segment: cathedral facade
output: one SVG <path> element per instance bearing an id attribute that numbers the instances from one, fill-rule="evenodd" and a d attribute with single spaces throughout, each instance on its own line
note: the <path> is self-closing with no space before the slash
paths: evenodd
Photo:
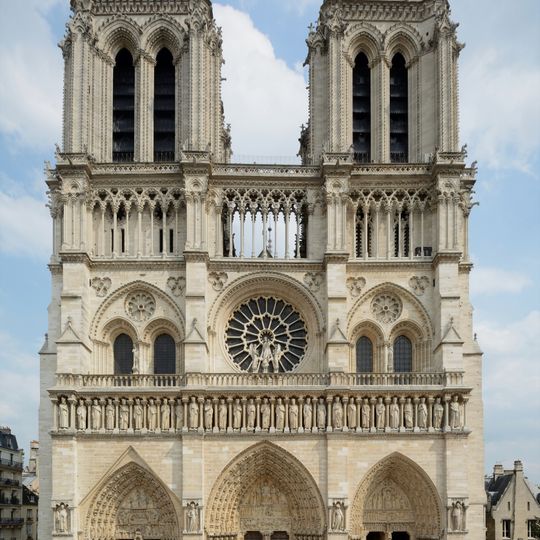
<path id="1" fill-rule="evenodd" d="M 221 100 L 222 41 L 208 0 L 71 0 L 72 12 L 61 48 L 65 59 L 64 139 L 47 173 L 54 240 L 51 261 L 52 291 L 47 338 L 41 352 L 40 461 L 40 538 L 74 540 L 348 540 L 484 539 L 482 354 L 473 336 L 469 284 L 468 223 L 476 174 L 458 140 L 458 59 L 461 48 L 446 0 L 323 0 L 317 25 L 308 32 L 310 118 L 300 135 L 300 165 L 231 164 L 231 138 Z"/>

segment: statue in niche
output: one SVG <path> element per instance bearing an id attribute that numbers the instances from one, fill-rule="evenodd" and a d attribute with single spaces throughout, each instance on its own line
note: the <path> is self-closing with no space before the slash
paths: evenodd
<path id="1" fill-rule="evenodd" d="M 310 397 L 307 397 L 305 402 L 303 406 L 303 423 L 305 430 L 312 430 L 313 410 L 312 405 Z"/>
<path id="2" fill-rule="evenodd" d="M 189 407 L 188 406 L 189 412 L 189 429 L 198 429 L 199 425 L 199 406 L 194 396 L 192 396 L 190 400 Z"/>
<path id="3" fill-rule="evenodd" d="M 324 398 L 320 397 L 318 401 L 317 406 L 317 426 L 319 430 L 324 430 L 326 427 L 326 407 L 324 402 Z"/>
<path id="4" fill-rule="evenodd" d="M 371 428 L 370 427 L 371 421 L 370 423 L 371 409 L 368 399 L 364 397 L 363 403 L 361 408 L 361 412 L 362 428 L 367 429 Z"/>
<path id="5" fill-rule="evenodd" d="M 180 399 L 176 401 L 175 408 L 175 421 L 176 429 L 178 430 L 182 430 L 183 426 L 184 412 L 184 408 L 182 403 Z"/>
<path id="6" fill-rule="evenodd" d="M 221 431 L 225 431 L 227 428 L 227 405 L 225 401 L 226 400 L 222 398 L 219 403 L 218 410 L 218 426 Z"/>
<path id="7" fill-rule="evenodd" d="M 163 399 L 163 403 L 161 406 L 161 424 L 162 430 L 169 430 L 170 428 L 170 408 L 167 397 Z"/>
<path id="8" fill-rule="evenodd" d="M 135 532 L 134 536 L 134 540 L 144 540 L 142 533 L 139 528 Z"/>
<path id="9" fill-rule="evenodd" d="M 135 430 L 142 430 L 143 426 L 143 419 L 144 411 L 141 402 L 140 398 L 136 398 L 135 403 L 133 407 L 133 421 Z"/>
<path id="10" fill-rule="evenodd" d="M 393 429 L 399 429 L 400 421 L 400 409 L 395 396 L 390 405 L 389 413 L 390 427 Z"/>
<path id="11" fill-rule="evenodd" d="M 140 347 L 138 343 L 135 343 L 132 350 L 133 356 L 133 364 L 132 373 L 135 374 L 140 374 Z"/>
<path id="12" fill-rule="evenodd" d="M 414 416 L 413 405 L 411 399 L 412 398 L 407 398 L 404 407 L 404 424 L 406 429 L 412 429 L 414 425 Z"/>
<path id="13" fill-rule="evenodd" d="M 69 407 L 67 401 L 65 397 L 61 397 L 59 405 L 59 429 L 69 429 Z"/>
<path id="14" fill-rule="evenodd" d="M 233 405 L 233 429 L 237 431 L 241 430 L 242 424 L 242 405 L 239 398 L 236 398 Z"/>
<path id="15" fill-rule="evenodd" d="M 92 429 L 97 430 L 101 429 L 102 419 L 102 411 L 101 406 L 98 399 L 94 399 L 91 406 L 91 413 Z"/>
<path id="16" fill-rule="evenodd" d="M 378 397 L 377 403 L 375 407 L 376 419 L 376 429 L 385 429 L 385 416 L 386 408 L 382 397 Z"/>
<path id="17" fill-rule="evenodd" d="M 110 397 L 107 401 L 107 404 L 105 408 L 105 428 L 110 431 L 114 429 L 115 425 L 115 408 L 113 404 L 113 401 Z"/>
<path id="18" fill-rule="evenodd" d="M 332 512 L 331 522 L 331 526 L 333 531 L 345 531 L 345 515 L 343 505 L 343 503 L 339 501 L 333 503 Z"/>
<path id="19" fill-rule="evenodd" d="M 464 512 L 465 510 L 463 502 L 458 500 L 452 504 L 451 514 L 452 530 L 455 531 L 461 531 L 465 530 L 464 517 Z"/>
<path id="20" fill-rule="evenodd" d="M 251 431 L 255 430 L 256 410 L 256 406 L 253 398 L 250 398 L 247 405 L 247 429 Z"/>
<path id="21" fill-rule="evenodd" d="M 212 401 L 211 399 L 206 399 L 204 403 L 204 426 L 206 430 L 212 430 L 213 426 L 213 417 L 214 413 Z"/>
<path id="22" fill-rule="evenodd" d="M 335 397 L 335 398 L 332 410 L 333 416 L 333 428 L 337 430 L 343 429 L 343 407 L 341 401 L 339 397 Z"/>
<path id="23" fill-rule="evenodd" d="M 158 414 L 158 408 L 155 403 L 153 398 L 150 398 L 148 407 L 147 411 L 148 419 L 147 418 L 148 424 L 148 429 L 154 432 L 157 428 Z"/>
<path id="24" fill-rule="evenodd" d="M 348 425 L 349 429 L 356 429 L 357 425 L 357 406 L 354 400 L 354 398 L 351 398 L 347 406 L 347 413 Z"/>
<path id="25" fill-rule="evenodd" d="M 427 429 L 428 409 L 426 403 L 426 398 L 422 397 L 419 404 L 418 405 L 418 427 L 421 429 Z"/>
<path id="26" fill-rule="evenodd" d="M 199 531 L 199 510 L 197 502 L 192 502 L 188 504 L 186 511 L 186 531 L 189 533 L 194 533 Z"/>
<path id="27" fill-rule="evenodd" d="M 388 349 L 388 362 L 387 371 L 391 374 L 394 370 L 394 353 L 393 346 L 389 344 Z"/>
<path id="28" fill-rule="evenodd" d="M 271 407 L 270 405 L 267 397 L 264 397 L 261 406 L 262 428 L 264 430 L 269 430 L 270 426 L 271 412 Z"/>
<path id="29" fill-rule="evenodd" d="M 296 402 L 296 398 L 292 398 L 289 408 L 289 426 L 291 430 L 297 430 L 299 425 L 299 408 Z"/>
<path id="30" fill-rule="evenodd" d="M 276 430 L 281 431 L 285 430 L 284 429 L 285 421 L 285 406 L 283 403 L 282 398 L 278 398 L 277 400 L 276 407 Z"/>
<path id="31" fill-rule="evenodd" d="M 129 428 L 129 417 L 130 413 L 129 406 L 125 398 L 121 398 L 121 403 L 119 409 L 119 429 L 124 431 Z"/>
<path id="32" fill-rule="evenodd" d="M 77 420 L 77 428 L 80 430 L 86 430 L 87 418 L 87 409 L 83 399 L 80 399 L 76 410 Z"/>
<path id="33" fill-rule="evenodd" d="M 68 514 L 68 506 L 63 502 L 56 506 L 56 532 L 61 533 L 69 533 Z"/>
<path id="34" fill-rule="evenodd" d="M 458 396 L 454 396 L 450 404 L 450 427 L 453 429 L 461 429 L 461 412 L 460 405 L 458 400 Z"/>
<path id="35" fill-rule="evenodd" d="M 437 397 L 433 409 L 433 427 L 436 429 L 442 429 L 442 423 L 444 412 L 444 408 L 441 402 L 441 397 Z"/>

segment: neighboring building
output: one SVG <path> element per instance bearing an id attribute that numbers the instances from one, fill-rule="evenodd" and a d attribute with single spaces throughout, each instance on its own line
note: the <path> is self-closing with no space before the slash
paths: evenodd
<path id="1" fill-rule="evenodd" d="M 24 469 L 23 476 L 23 485 L 27 487 L 31 491 L 39 496 L 39 468 L 38 464 L 39 452 L 39 441 L 31 441 L 30 446 L 30 453 L 28 462 L 28 466 Z"/>
<path id="2" fill-rule="evenodd" d="M 505 539 L 518 540 L 525 540 L 535 538 L 540 538 L 540 494 L 534 493 L 528 481 L 524 476 L 522 461 L 515 461 L 513 470 L 505 470 L 501 464 L 494 465 L 493 475 L 487 477 L 485 482 L 488 501 L 486 512 L 487 540 L 501 540 Z"/>
<path id="3" fill-rule="evenodd" d="M 38 494 L 32 491 L 23 484 L 22 512 L 21 513 L 24 520 L 24 524 L 21 539 L 24 540 L 37 540 L 38 536 L 38 506 L 39 498 Z"/>
<path id="4" fill-rule="evenodd" d="M 8 427 L 0 427 L 0 540 L 22 540 L 23 524 L 24 520 L 22 516 L 22 475 L 24 456 L 24 451 L 18 447 L 17 440 Z"/>
<path id="5" fill-rule="evenodd" d="M 230 139 L 221 104 L 221 39 L 209 0 L 72 0 L 73 12 L 62 47 L 65 63 L 64 139 L 47 179 L 53 220 L 52 289 L 47 338 L 41 352 L 40 463 L 40 539 L 105 540 L 151 539 L 278 540 L 366 539 L 371 540 L 484 539 L 482 354 L 473 337 L 469 284 L 468 228 L 476 169 L 466 165 L 466 150 L 458 145 L 458 58 L 461 48 L 446 0 L 324 0 L 318 25 L 309 32 L 310 120 L 301 133 L 302 166 L 230 164 Z"/>

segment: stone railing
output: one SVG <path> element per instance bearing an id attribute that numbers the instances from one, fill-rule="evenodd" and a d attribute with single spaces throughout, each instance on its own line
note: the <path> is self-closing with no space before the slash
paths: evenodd
<path id="1" fill-rule="evenodd" d="M 205 373 L 188 373 L 184 375 L 95 375 L 57 374 L 57 388 L 119 388 L 132 389 L 135 393 L 142 388 L 222 387 L 323 387 L 386 387 L 390 386 L 437 387 L 459 387 L 463 385 L 463 372 L 449 372 L 435 373 L 351 373 L 335 372 L 327 374 L 323 373 L 254 374 L 250 373 L 227 373 L 223 374 Z"/>
<path id="2" fill-rule="evenodd" d="M 436 390 L 420 391 L 406 389 L 383 392 L 375 390 L 359 392 L 327 390 L 322 392 L 297 390 L 265 390 L 219 393 L 202 390 L 195 393 L 191 390 L 150 396 L 142 394 L 128 395 L 122 392 L 99 395 L 87 391 L 68 395 L 54 392 L 52 398 L 54 413 L 53 432 L 61 434 L 103 434 L 108 433 L 139 434 L 221 433 L 225 434 L 262 432 L 273 433 L 314 433 L 327 432 L 380 433 L 465 432 L 468 390 L 445 393 Z"/>

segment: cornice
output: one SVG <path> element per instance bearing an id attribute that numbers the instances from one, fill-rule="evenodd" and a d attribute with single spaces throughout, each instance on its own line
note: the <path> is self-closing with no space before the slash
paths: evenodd
<path id="1" fill-rule="evenodd" d="M 366 271 L 378 269 L 393 269 L 397 270 L 406 269 L 413 269 L 416 271 L 428 271 L 432 269 L 433 261 L 417 261 L 404 259 L 388 260 L 369 260 L 360 259 L 356 260 L 349 260 L 347 263 L 347 271 L 355 271 L 364 270 Z"/>
<path id="2" fill-rule="evenodd" d="M 193 262 L 202 263 L 208 263 L 209 259 L 208 251 L 192 251 L 186 250 L 183 252 L 185 263 L 195 263 Z"/>
<path id="3" fill-rule="evenodd" d="M 243 272 L 264 271 L 278 271 L 286 273 L 313 271 L 324 271 L 324 266 L 322 261 L 312 261 L 304 259 L 287 260 L 257 259 L 251 259 L 224 258 L 222 259 L 213 259 L 209 261 L 208 270 L 213 271 Z"/>
<path id="4" fill-rule="evenodd" d="M 461 260 L 462 256 L 462 253 L 457 251 L 440 251 L 442 252 L 437 252 L 434 256 L 432 263 L 432 268 L 436 268 L 439 264 L 443 263 L 447 264 L 452 263 L 458 264 Z"/>

